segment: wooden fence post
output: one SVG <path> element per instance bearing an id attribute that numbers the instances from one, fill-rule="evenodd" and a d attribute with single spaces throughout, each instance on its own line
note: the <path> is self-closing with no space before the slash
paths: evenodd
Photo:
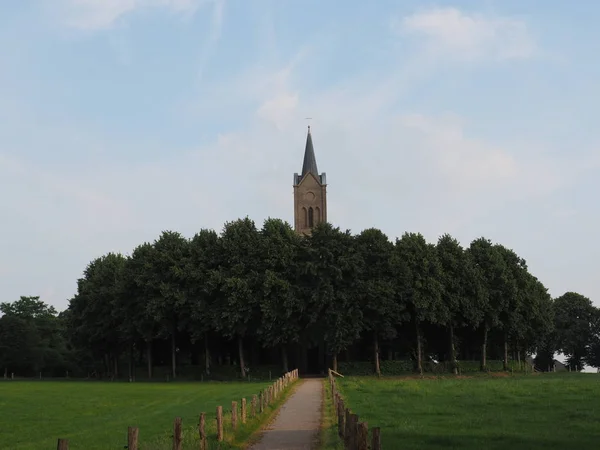
<path id="1" fill-rule="evenodd" d="M 259 413 L 262 413 L 264 410 L 264 406 L 263 391 L 259 392 Z"/>
<path id="2" fill-rule="evenodd" d="M 358 423 L 357 430 L 358 431 L 357 435 L 356 450 L 368 450 L 368 425 L 366 422 Z"/>
<path id="3" fill-rule="evenodd" d="M 57 448 L 57 450 L 69 450 L 69 441 L 66 439 L 58 439 Z"/>
<path id="4" fill-rule="evenodd" d="M 253 395 L 251 403 L 251 418 L 254 418 L 256 415 L 257 397 L 256 395 Z"/>
<path id="5" fill-rule="evenodd" d="M 350 449 L 350 445 L 351 441 L 350 441 L 352 433 L 351 432 L 351 422 L 350 415 L 351 415 L 350 411 L 347 407 L 345 410 L 344 426 L 345 424 L 344 431 L 344 437 L 345 449 Z"/>
<path id="6" fill-rule="evenodd" d="M 356 450 L 357 443 L 358 439 L 357 433 L 358 429 L 358 425 L 359 417 L 357 414 L 351 414 L 350 417 L 350 423 L 351 421 L 350 428 L 350 447 L 352 450 Z"/>
<path id="7" fill-rule="evenodd" d="M 207 445 L 206 432 L 205 428 L 206 422 L 205 413 L 200 413 L 199 427 L 200 449 L 203 450 L 207 450 Z"/>
<path id="8" fill-rule="evenodd" d="M 237 416 L 238 410 L 237 405 L 237 401 L 232 401 L 231 415 L 231 419 L 232 427 L 235 431 L 237 428 L 237 421 L 238 417 Z"/>
<path id="9" fill-rule="evenodd" d="M 138 450 L 138 446 L 139 428 L 135 427 L 128 427 L 128 442 L 127 446 L 128 450 Z"/>
<path id="10" fill-rule="evenodd" d="M 339 437 L 343 439 L 345 436 L 345 406 L 343 400 L 339 400 L 341 401 L 338 404 L 338 412 L 337 410 L 338 418 L 338 431 Z"/>
<path id="11" fill-rule="evenodd" d="M 241 420 L 242 424 L 245 424 L 246 422 L 246 398 L 242 398 L 241 403 Z"/>
<path id="12" fill-rule="evenodd" d="M 371 450 L 381 450 L 381 439 L 380 428 L 375 426 L 372 430 L 372 437 Z"/>
<path id="13" fill-rule="evenodd" d="M 222 406 L 218 406 L 217 409 L 217 414 L 216 418 L 217 424 L 217 441 L 221 442 L 222 440 L 223 442 L 223 410 Z"/>
<path id="14" fill-rule="evenodd" d="M 173 436 L 173 450 L 182 450 L 182 418 L 180 417 L 176 417 L 174 421 Z"/>

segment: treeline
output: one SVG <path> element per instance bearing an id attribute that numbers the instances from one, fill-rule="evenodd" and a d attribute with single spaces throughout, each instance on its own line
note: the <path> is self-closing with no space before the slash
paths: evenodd
<path id="1" fill-rule="evenodd" d="M 380 371 L 380 358 L 413 360 L 413 369 L 420 372 L 429 361 L 444 361 L 451 371 L 457 369 L 460 360 L 479 360 L 483 371 L 488 357 L 502 360 L 506 369 L 511 359 L 520 360 L 535 352 L 541 371 L 550 367 L 556 350 L 564 353 L 574 371 L 585 363 L 600 368 L 600 313 L 587 297 L 571 292 L 553 300 L 544 285 L 528 271 L 525 260 L 508 248 L 479 237 L 465 249 L 450 235 L 441 236 L 436 244 L 428 243 L 421 234 L 407 233 L 393 243 L 378 229 L 368 229 L 357 235 L 323 223 L 309 237 L 298 236 L 286 222 L 269 218 L 260 230 L 247 218 L 227 223 L 220 234 L 212 230 L 202 230 L 189 240 L 176 232 L 166 231 L 153 243 L 143 243 L 128 256 L 110 253 L 91 262 L 86 268 L 67 310 L 59 315 L 34 297 L 1 306 L 4 315 L 0 320 L 0 365 L 8 371 L 33 374 L 43 370 L 69 370 L 81 374 L 118 375 L 125 360 L 131 377 L 135 367 L 144 366 L 150 378 L 155 366 L 168 364 L 173 379 L 184 365 L 198 365 L 208 375 L 215 366 L 235 366 L 241 377 L 247 376 L 248 367 L 276 363 L 283 371 L 301 364 L 302 350 L 323 342 L 328 364 L 335 368 L 339 360 L 372 360 L 374 373 Z"/>

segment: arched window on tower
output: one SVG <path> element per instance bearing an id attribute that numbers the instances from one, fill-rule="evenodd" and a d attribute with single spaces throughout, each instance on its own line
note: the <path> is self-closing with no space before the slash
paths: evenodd
<path id="1" fill-rule="evenodd" d="M 307 210 L 304 206 L 302 209 L 302 223 L 304 228 L 308 227 L 308 217 Z"/>
<path id="2" fill-rule="evenodd" d="M 322 220 L 321 217 L 321 212 L 319 207 L 315 207 L 315 218 L 317 225 L 319 222 L 320 224 Z"/>
<path id="3" fill-rule="evenodd" d="M 308 227 L 312 228 L 314 225 L 314 211 L 312 207 L 311 206 L 308 210 Z"/>

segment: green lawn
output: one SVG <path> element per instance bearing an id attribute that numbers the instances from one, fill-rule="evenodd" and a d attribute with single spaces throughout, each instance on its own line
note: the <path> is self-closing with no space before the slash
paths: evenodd
<path id="1" fill-rule="evenodd" d="M 338 386 L 352 410 L 371 426 L 381 426 L 382 447 L 389 450 L 407 448 L 415 450 L 450 449 L 524 449 L 575 449 L 598 448 L 600 440 L 600 374 L 547 374 L 498 377 L 407 379 L 347 378 L 337 380 Z"/>
<path id="2" fill-rule="evenodd" d="M 231 400 L 237 400 L 240 405 L 242 396 L 247 398 L 249 414 L 252 394 L 257 394 L 269 383 L 131 383 L 77 382 L 0 382 L 0 448 L 15 450 L 33 450 L 56 449 L 57 438 L 67 438 L 70 442 L 70 450 L 107 449 L 123 449 L 127 442 L 127 426 L 137 426 L 140 430 L 140 450 L 171 448 L 173 421 L 176 416 L 183 417 L 184 449 L 199 449 L 197 426 L 200 412 L 207 412 L 207 431 L 214 435 L 216 407 L 222 405 L 225 413 L 231 411 Z M 257 419 L 239 434 L 246 437 L 259 426 Z"/>

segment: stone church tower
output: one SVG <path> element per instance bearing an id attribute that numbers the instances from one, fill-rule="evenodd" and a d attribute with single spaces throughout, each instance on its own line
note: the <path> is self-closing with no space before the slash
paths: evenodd
<path id="1" fill-rule="evenodd" d="M 294 220 L 295 232 L 303 234 L 310 234 L 312 228 L 319 223 L 327 221 L 326 176 L 325 172 L 319 175 L 313 145 L 310 127 L 309 125 L 301 175 L 294 173 Z"/>

